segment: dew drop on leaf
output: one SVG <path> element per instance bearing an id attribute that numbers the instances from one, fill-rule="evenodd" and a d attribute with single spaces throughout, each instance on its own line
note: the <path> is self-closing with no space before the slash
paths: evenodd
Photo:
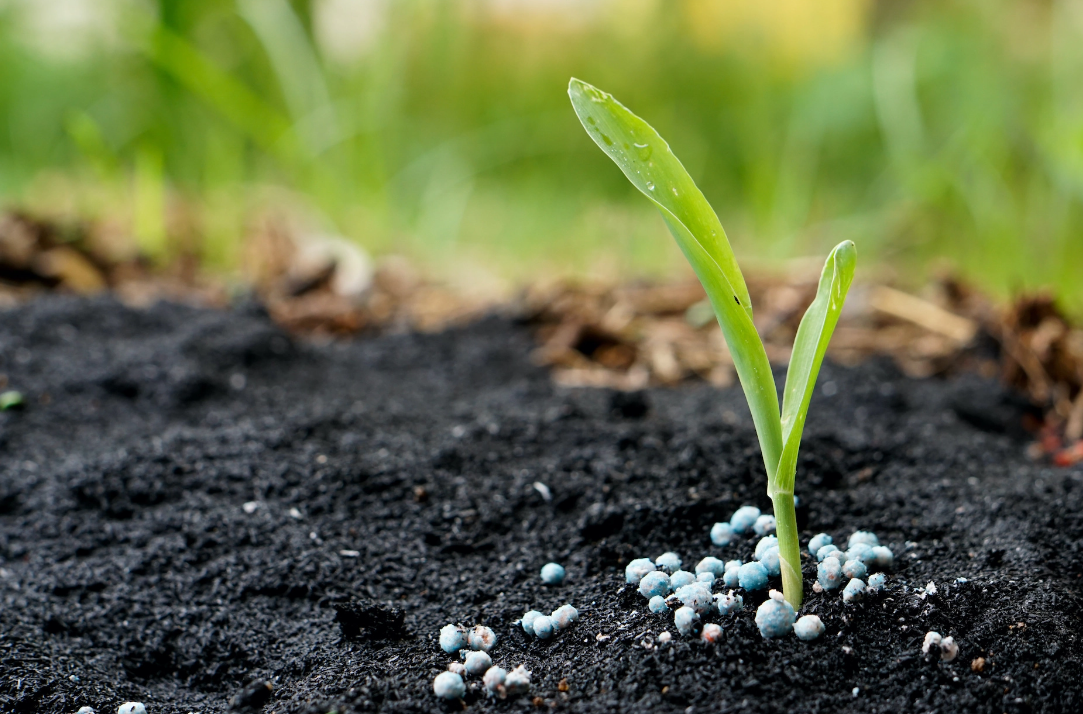
<path id="1" fill-rule="evenodd" d="M 646 161 L 650 159 L 652 152 L 652 147 L 648 144 L 635 143 L 634 145 L 641 161 Z"/>
<path id="2" fill-rule="evenodd" d="M 655 187 L 653 183 L 647 180 L 646 185 L 648 189 L 649 190 L 653 191 Z"/>

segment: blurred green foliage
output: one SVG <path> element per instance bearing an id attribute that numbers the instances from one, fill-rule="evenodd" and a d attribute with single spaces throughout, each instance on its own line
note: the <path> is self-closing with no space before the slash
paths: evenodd
<path id="1" fill-rule="evenodd" d="M 375 252 L 403 251 L 453 280 L 504 285 L 545 274 L 627 277 L 669 275 L 684 268 L 660 220 L 581 131 L 563 90 L 572 74 L 609 89 L 666 136 L 721 217 L 739 255 L 768 262 L 822 252 L 843 239 L 854 239 L 864 255 L 917 283 L 941 267 L 954 269 L 1000 297 L 1022 288 L 1053 287 L 1077 311 L 1083 304 L 1083 7 L 1073 0 L 753 1 L 719 0 L 60 0 L 46 4 L 21 0 L 0 5 L 0 188 L 7 203 L 118 220 L 153 254 L 195 251 L 211 265 L 231 269 L 243 258 L 240 242 L 256 215 L 294 205 Z M 188 216 L 184 236 L 173 215 L 178 204 Z"/>

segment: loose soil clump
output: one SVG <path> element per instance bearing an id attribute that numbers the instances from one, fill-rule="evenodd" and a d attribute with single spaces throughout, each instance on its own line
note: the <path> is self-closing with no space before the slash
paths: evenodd
<path id="1" fill-rule="evenodd" d="M 699 384 L 629 393 L 559 387 L 528 358 L 535 344 L 526 327 L 497 317 L 438 334 L 384 336 L 318 345 L 293 341 L 255 305 L 219 312 L 167 304 L 135 311 L 110 300 L 48 297 L 0 314 L 0 373 L 26 397 L 24 409 L 0 414 L 0 711 L 69 713 L 86 704 L 104 713 L 129 700 L 144 701 L 149 712 L 422 712 L 460 709 L 435 700 L 430 683 L 451 659 L 436 644 L 444 623 L 487 624 L 500 636 L 492 659 L 507 670 L 521 663 L 533 672 L 531 695 L 500 702 L 468 689 L 470 710 L 725 712 L 1055 712 L 1083 710 L 1083 467 L 1058 468 L 1027 460 L 1017 429 L 1025 408 L 994 383 L 976 377 L 913 381 L 879 360 L 848 369 L 825 365 L 811 410 L 798 473 L 802 541 L 823 530 L 839 541 L 855 529 L 874 530 L 897 554 L 887 593 L 844 608 L 837 593 L 812 593 L 815 566 L 806 560 L 806 612 L 820 615 L 828 630 L 815 642 L 761 639 L 752 615 L 766 593 L 749 593 L 737 619 L 713 618 L 725 628 L 717 645 L 679 637 L 659 643 L 673 616 L 653 615 L 622 573 L 629 559 L 675 550 L 691 565 L 704 556 L 749 559 L 755 539 L 724 550 L 710 545 L 708 529 L 747 502 L 769 510 L 757 441 L 741 391 Z M 549 611 L 567 601 L 579 608 L 579 621 L 550 641 L 530 640 L 514 622 L 529 609 Z M 955 637 L 961 653 L 950 665 L 921 655 L 928 630 Z M 564 564 L 569 576 L 559 588 L 542 586 L 537 571 L 550 560 Z M 932 580 L 937 594 L 918 591 Z"/>

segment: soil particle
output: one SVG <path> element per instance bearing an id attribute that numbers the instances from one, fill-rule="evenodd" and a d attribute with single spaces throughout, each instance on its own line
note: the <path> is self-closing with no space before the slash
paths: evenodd
<path id="1" fill-rule="evenodd" d="M 108 712 L 124 701 L 143 701 L 152 714 L 227 711 L 231 699 L 265 712 L 417 712 L 462 710 L 434 699 L 431 679 L 451 661 L 435 641 L 444 623 L 486 624 L 498 634 L 493 661 L 509 671 L 521 663 L 533 673 L 530 696 L 489 700 L 473 682 L 465 698 L 469 709 L 684 712 L 1055 712 L 1083 710 L 1083 657 L 1080 586 L 1083 581 L 1083 470 L 1028 462 L 1011 426 L 1018 403 L 992 382 L 909 380 L 881 361 L 848 370 L 826 364 L 812 407 L 798 471 L 802 542 L 822 530 L 841 543 L 853 530 L 872 530 L 896 552 L 896 565 L 884 594 L 845 607 L 836 592 L 812 593 L 815 564 L 805 561 L 806 602 L 799 614 L 817 614 L 828 629 L 815 642 L 761 639 L 752 618 L 765 593 L 748 593 L 737 616 L 705 618 L 723 625 L 720 643 L 658 635 L 673 628 L 671 615 L 654 615 L 622 574 L 628 560 L 674 550 L 688 563 L 706 556 L 750 560 L 755 538 L 722 549 L 710 545 L 708 529 L 744 503 L 770 509 L 757 443 L 742 394 L 697 383 L 629 395 L 557 387 L 530 359 L 533 341 L 524 328 L 496 317 L 438 335 L 398 335 L 319 345 L 291 342 L 257 307 L 218 312 L 165 303 L 137 312 L 105 298 L 81 300 L 50 297 L 0 314 L 0 373 L 25 396 L 25 409 L 0 415 L 0 712 L 69 712 L 86 705 Z M 579 609 L 579 621 L 549 641 L 530 639 L 514 623 L 527 609 L 549 611 L 566 602 Z M 957 640 L 961 652 L 952 664 L 922 656 L 922 638 L 931 629 Z M 569 576 L 560 587 L 542 587 L 536 573 L 549 561 L 564 563 Z"/>
<path id="2" fill-rule="evenodd" d="M 273 691 L 273 686 L 270 682 L 257 680 L 243 688 L 230 698 L 229 703 L 232 710 L 255 710 L 261 708 L 263 704 L 269 701 Z"/>
<path id="3" fill-rule="evenodd" d="M 372 601 L 357 602 L 351 601 L 333 605 L 336 612 L 335 620 L 340 626 L 343 636 L 348 639 L 357 638 L 364 636 L 374 639 L 400 638 L 406 634 L 404 624 L 405 612 L 397 608 L 384 607 Z"/>

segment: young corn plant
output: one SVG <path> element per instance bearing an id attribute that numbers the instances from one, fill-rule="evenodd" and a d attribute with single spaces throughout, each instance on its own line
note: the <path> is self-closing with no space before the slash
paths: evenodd
<path id="1" fill-rule="evenodd" d="M 831 251 L 824 266 L 815 298 L 799 325 L 787 374 L 781 411 L 771 367 L 753 321 L 749 291 L 722 226 L 711 206 L 661 136 L 649 125 L 608 94 L 573 77 L 568 90 L 575 111 L 590 137 L 617 165 L 636 188 L 654 203 L 703 286 L 721 327 L 752 414 L 768 478 L 768 494 L 773 503 L 780 554 L 784 596 L 796 610 L 804 598 L 793 492 L 799 445 L 816 378 L 853 278 L 856 260 L 855 244 L 846 240 Z"/>

